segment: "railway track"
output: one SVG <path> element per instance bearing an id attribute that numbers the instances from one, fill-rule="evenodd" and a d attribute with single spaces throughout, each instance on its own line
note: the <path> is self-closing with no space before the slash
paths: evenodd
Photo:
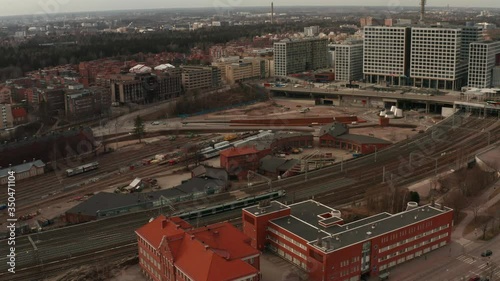
<path id="1" fill-rule="evenodd" d="M 373 154 L 321 169 L 309 172 L 307 182 L 304 174 L 274 182 L 272 188 L 277 189 L 287 189 L 288 195 L 284 200 L 291 201 L 307 199 L 315 196 L 316 200 L 329 205 L 340 205 L 363 199 L 368 188 L 384 188 L 387 183 L 382 184 L 381 167 L 385 166 L 386 174 L 395 174 L 391 182 L 395 187 L 402 187 L 432 175 L 436 172 L 436 160 L 438 164 L 437 173 L 448 170 L 458 162 L 465 163 L 480 149 L 500 139 L 500 123 L 495 119 L 480 119 L 471 117 L 462 119 L 460 128 L 454 129 L 452 125 L 456 120 L 447 119 L 425 133 L 378 152 L 376 162 Z M 130 214 L 52 231 L 44 232 L 32 236 L 34 240 L 38 240 L 39 256 L 44 256 L 46 260 L 61 261 L 68 258 L 68 254 L 73 257 L 82 256 L 91 251 L 97 252 L 113 246 L 130 244 L 134 238 L 134 230 L 146 223 L 148 219 L 157 215 L 159 210 Z M 27 238 L 20 237 L 20 268 L 33 268 L 37 262 L 33 257 L 34 252 L 30 244 L 26 242 Z M 237 222 L 241 216 L 241 211 L 237 210 L 233 213 L 228 213 L 200 219 L 191 223 L 201 225 L 226 220 Z M 215 196 L 201 201 L 185 203 L 181 206 L 187 208 L 218 202 L 224 197 Z M 257 193 L 270 189 L 266 183 L 243 190 L 249 193 Z M 413 159 L 413 165 L 409 165 L 411 153 L 422 153 L 428 158 Z M 490 132 L 488 141 L 481 132 L 482 129 Z M 4 262 L 0 256 L 0 268 L 3 273 Z M 465 151 L 467 155 L 462 161 L 460 151 Z M 409 171 L 400 170 L 402 166 L 409 166 Z M 91 263 L 93 259 L 89 258 L 85 263 Z M 54 268 L 50 275 L 58 272 Z M 227 200 L 232 197 L 225 194 Z M 0 241 L 1 246 L 6 241 Z M 0 274 L 1 279 L 6 276 Z M 59 272 L 65 269 L 60 267 Z M 135 251 L 136 247 L 130 246 Z M 387 181 L 391 178 L 386 176 Z"/>
<path id="2" fill-rule="evenodd" d="M 169 152 L 184 144 L 187 140 L 179 140 L 160 144 L 152 144 L 144 155 L 143 150 L 139 150 L 121 154 L 107 154 L 103 156 L 92 159 L 100 162 L 100 169 L 74 177 L 68 177 L 61 175 L 64 171 L 51 172 L 42 176 L 22 181 L 17 184 L 16 195 L 17 212 L 20 213 L 32 211 L 52 202 L 69 197 L 102 190 L 102 189 L 120 185 L 132 180 L 135 176 L 146 177 L 180 167 L 182 165 L 170 166 L 164 166 L 152 165 L 139 167 L 137 170 L 118 181 L 114 177 L 120 168 L 126 167 L 129 163 L 133 163 L 141 160 L 147 157 L 161 153 Z M 104 174 L 109 174 L 109 177 L 95 182 L 72 188 L 66 188 L 78 183 L 87 181 Z M 211 138 L 213 135 L 203 137 L 193 138 L 189 141 L 198 142 Z M 5 202 L 7 194 L 3 193 L 0 196 L 0 202 Z"/>

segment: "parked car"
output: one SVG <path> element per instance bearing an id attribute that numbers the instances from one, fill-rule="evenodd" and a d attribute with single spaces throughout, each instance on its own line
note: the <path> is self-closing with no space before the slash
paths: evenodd
<path id="1" fill-rule="evenodd" d="M 490 250 L 486 250 L 485 252 L 481 253 L 481 256 L 484 257 L 488 257 L 492 255 L 492 251 Z"/>
<path id="2" fill-rule="evenodd" d="M 150 124 L 154 125 L 160 125 L 160 122 L 156 121 L 155 121 Z"/>

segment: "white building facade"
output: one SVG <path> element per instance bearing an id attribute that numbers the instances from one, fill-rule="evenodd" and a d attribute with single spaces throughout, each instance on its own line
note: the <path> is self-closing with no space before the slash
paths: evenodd
<path id="1" fill-rule="evenodd" d="M 335 80 L 340 81 L 356 81 L 362 79 L 363 75 L 363 45 L 362 41 L 354 41 L 352 42 L 347 42 L 343 44 L 339 44 L 335 45 L 335 58 L 334 62 L 335 76 Z"/>
<path id="2" fill-rule="evenodd" d="M 493 71 L 495 67 L 499 67 L 500 61 L 500 40 L 495 42 L 484 42 L 472 43 L 470 47 L 468 83 L 468 87 L 481 88 L 487 88 L 494 87 L 493 82 Z"/>

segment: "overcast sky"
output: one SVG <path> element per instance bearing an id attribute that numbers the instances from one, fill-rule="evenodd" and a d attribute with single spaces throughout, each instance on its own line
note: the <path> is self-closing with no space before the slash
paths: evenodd
<path id="1" fill-rule="evenodd" d="M 265 6 L 270 5 L 271 0 L 188 0 L 184 1 L 176 0 L 0 0 L 0 16 L 4 16 L 26 14 L 38 14 L 60 12 L 76 12 L 106 10 L 141 9 L 169 8 L 216 7 L 214 8 L 227 7 L 235 8 L 246 6 Z M 274 0 L 275 9 L 286 5 L 290 6 L 297 5 L 357 5 L 384 6 L 388 7 L 403 6 L 417 6 L 420 0 L 357 0 L 343 1 L 321 0 Z M 448 5 L 456 7 L 493 7 L 500 8 L 500 0 L 428 0 L 428 6 L 444 6 Z"/>

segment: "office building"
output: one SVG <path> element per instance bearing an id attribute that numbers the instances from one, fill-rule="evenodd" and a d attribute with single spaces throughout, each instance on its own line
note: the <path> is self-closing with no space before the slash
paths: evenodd
<path id="1" fill-rule="evenodd" d="M 185 91 L 199 90 L 206 89 L 215 89 L 221 87 L 221 71 L 217 67 L 211 66 L 182 66 L 182 84 Z"/>
<path id="2" fill-rule="evenodd" d="M 482 42 L 472 43 L 470 47 L 468 80 L 468 87 L 481 88 L 486 88 L 495 87 L 493 81 L 495 67 L 500 67 L 500 40 L 495 42 Z"/>
<path id="3" fill-rule="evenodd" d="M 121 103 L 119 104 L 136 103 L 143 104 L 157 101 L 168 100 L 180 96 L 182 91 L 181 84 L 181 75 L 180 70 L 175 68 L 167 71 L 155 74 L 147 73 L 139 73 L 117 74 L 110 76 L 111 98 L 111 103 Z"/>
<path id="4" fill-rule="evenodd" d="M 251 245 L 259 250 L 267 248 L 307 272 L 311 281 L 331 281 L 360 280 L 360 276 L 380 276 L 396 265 L 414 259 L 440 247 L 446 246 L 450 242 L 453 222 L 453 209 L 435 204 L 420 206 L 413 202 L 409 203 L 407 210 L 396 214 L 383 213 L 345 224 L 339 211 L 312 200 L 289 205 L 285 205 L 276 201 L 251 207 L 244 208 L 242 214 L 243 232 L 251 238 Z"/>
<path id="5" fill-rule="evenodd" d="M 359 40 L 355 41 L 350 41 L 340 44 L 335 45 L 335 58 L 334 65 L 336 80 L 341 81 L 347 81 L 347 82 L 359 80 L 363 78 L 363 42 Z"/>
<path id="6" fill-rule="evenodd" d="M 251 246 L 249 238 L 232 225 L 226 222 L 209 225 L 197 229 L 178 217 L 168 218 L 161 215 L 136 231 L 139 254 L 139 265 L 142 272 L 151 280 L 166 281 L 260 281 L 260 252 Z"/>
<path id="7" fill-rule="evenodd" d="M 416 27 L 411 30 L 411 59 L 410 76 L 413 82 L 413 86 L 427 88 L 451 89 L 453 90 L 460 89 L 465 83 L 464 77 L 466 69 L 463 68 L 462 52 L 462 29 L 456 28 L 438 28 Z"/>
<path id="8" fill-rule="evenodd" d="M 290 74 L 298 73 L 306 71 L 328 68 L 328 54 L 327 39 L 309 38 L 305 39 L 285 39 L 279 42 L 274 43 L 275 76 L 284 77 Z"/>
<path id="9" fill-rule="evenodd" d="M 365 37 L 363 43 L 363 72 L 365 80 L 370 83 L 386 83 L 392 85 L 406 85 L 409 76 L 410 60 L 410 39 L 411 29 L 408 27 L 394 27 L 372 26 L 366 26 L 364 30 Z"/>

